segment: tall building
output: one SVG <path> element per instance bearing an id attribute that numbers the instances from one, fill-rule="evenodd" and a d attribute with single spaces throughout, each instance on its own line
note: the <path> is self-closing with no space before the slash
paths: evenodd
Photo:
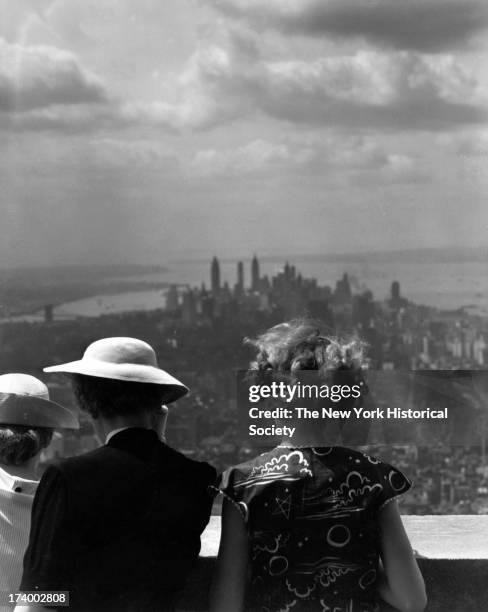
<path id="1" fill-rule="evenodd" d="M 400 299 L 400 285 L 398 281 L 393 281 L 391 285 L 391 301 L 398 302 Z"/>
<path id="2" fill-rule="evenodd" d="M 254 254 L 252 261 L 251 268 L 251 287 L 252 291 L 259 291 L 260 285 L 260 280 L 259 263 L 256 255 Z"/>
<path id="3" fill-rule="evenodd" d="M 220 266 L 217 258 L 214 256 L 211 263 L 211 291 L 214 296 L 219 294 L 220 290 Z"/>
<path id="4" fill-rule="evenodd" d="M 336 282 L 335 297 L 336 302 L 340 304 L 350 302 L 352 297 L 352 293 L 349 279 L 347 273 L 344 273 L 343 278 Z"/>
<path id="5" fill-rule="evenodd" d="M 183 294 L 182 313 L 182 319 L 184 324 L 189 325 L 193 325 L 196 320 L 197 312 L 196 301 L 194 292 L 190 288 Z"/>
<path id="6" fill-rule="evenodd" d="M 237 290 L 240 295 L 244 292 L 244 266 L 242 261 L 239 261 L 237 265 Z"/>

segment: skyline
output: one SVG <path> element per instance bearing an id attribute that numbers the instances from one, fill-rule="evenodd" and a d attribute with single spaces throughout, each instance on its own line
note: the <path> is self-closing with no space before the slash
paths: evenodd
<path id="1" fill-rule="evenodd" d="M 0 254 L 2 266 L 73 264 L 160 263 L 188 258 L 239 258 L 255 251 L 264 257 L 384 251 L 452 246 L 487 247 L 488 74 L 486 64 L 488 9 L 482 1 L 424 0 L 363 2 L 359 0 L 289 0 L 170 0 L 166 2 L 123 0 L 78 3 L 73 0 L 0 0 L 0 138 L 2 194 L 0 198 L 4 231 Z"/>
<path id="2" fill-rule="evenodd" d="M 487 285 L 486 250 L 460 249 L 431 250 L 388 253 L 373 253 L 363 257 L 345 256 L 261 257 L 257 252 L 244 258 L 225 259 L 214 256 L 210 260 L 176 261 L 162 265 L 82 265 L 0 269 L 5 290 L 5 301 L 1 306 L 22 316 L 51 302 L 69 307 L 69 312 L 85 315 L 88 311 L 100 314 L 108 310 L 147 310 L 160 307 L 161 290 L 170 287 L 201 288 L 210 281 L 209 287 L 226 284 L 232 287 L 237 283 L 243 286 L 258 287 L 260 272 L 269 279 L 293 269 L 303 278 L 313 279 L 323 287 L 332 287 L 347 275 L 351 286 L 358 295 L 370 290 L 376 296 L 385 295 L 395 285 L 405 291 L 405 295 L 415 303 L 448 310 L 462 309 L 474 315 L 487 316 L 485 289 Z"/>

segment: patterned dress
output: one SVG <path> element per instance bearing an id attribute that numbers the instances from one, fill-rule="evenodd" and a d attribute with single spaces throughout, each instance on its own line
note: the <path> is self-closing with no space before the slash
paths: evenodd
<path id="1" fill-rule="evenodd" d="M 246 523 L 250 542 L 250 579 L 246 609 L 261 612 L 373 612 L 377 610 L 376 585 L 379 555 L 379 535 L 378 512 L 387 502 L 404 493 L 411 487 L 411 482 L 396 468 L 368 455 L 344 447 L 302 448 L 279 447 L 225 472 L 222 478 L 222 492 L 239 505 Z"/>

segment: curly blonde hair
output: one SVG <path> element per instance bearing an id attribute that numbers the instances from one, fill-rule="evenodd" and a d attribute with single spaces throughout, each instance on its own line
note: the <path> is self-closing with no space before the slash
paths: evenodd
<path id="1" fill-rule="evenodd" d="M 250 369 L 262 373 L 272 373 L 292 376 L 302 371 L 317 371 L 323 379 L 334 377 L 334 372 L 349 372 L 357 379 L 367 367 L 366 350 L 367 346 L 365 342 L 355 337 L 347 339 L 333 337 L 322 333 L 320 324 L 314 321 L 305 319 L 296 319 L 276 325 L 254 339 L 245 338 L 245 343 L 257 349 L 256 359 L 250 364 Z"/>

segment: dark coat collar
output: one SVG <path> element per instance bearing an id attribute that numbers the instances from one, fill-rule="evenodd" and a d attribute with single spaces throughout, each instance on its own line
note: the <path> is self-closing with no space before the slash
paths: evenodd
<path id="1" fill-rule="evenodd" d="M 127 452 L 136 456 L 145 461 L 149 460 L 152 456 L 156 446 L 166 447 L 166 445 L 160 441 L 155 431 L 143 428 L 134 427 L 123 430 L 111 437 L 106 446 Z"/>

